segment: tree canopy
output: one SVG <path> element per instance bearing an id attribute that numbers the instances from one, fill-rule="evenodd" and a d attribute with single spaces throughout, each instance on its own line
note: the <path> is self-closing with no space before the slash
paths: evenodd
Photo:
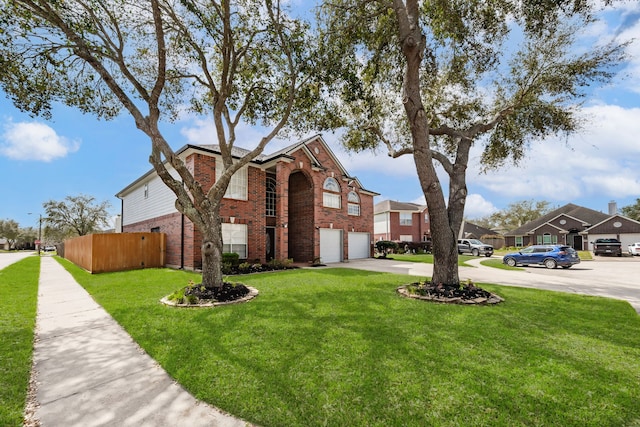
<path id="1" fill-rule="evenodd" d="M 323 103 L 312 73 L 315 64 L 314 42 L 306 22 L 292 17 L 279 0 L 69 0 L 64 2 L 44 0 L 4 0 L 0 4 L 0 64 L 0 84 L 18 108 L 39 115 L 50 116 L 52 103 L 59 102 L 108 120 L 125 110 L 151 142 L 150 161 L 159 177 L 177 195 L 176 207 L 202 232 L 203 282 L 206 286 L 222 286 L 221 262 L 222 248 L 220 205 L 232 175 L 262 152 L 267 143 L 282 131 L 302 129 L 312 110 Z M 215 129 L 211 142 L 218 146 L 222 162 L 221 173 L 213 184 L 198 182 L 180 157 L 176 155 L 160 129 L 160 120 L 171 120 L 186 113 L 210 119 Z M 266 129 L 263 137 L 250 143 L 255 147 L 239 158 L 232 156 L 238 125 L 261 125 Z"/>
<path id="2" fill-rule="evenodd" d="M 640 198 L 638 198 L 634 204 L 622 207 L 621 209 L 621 213 L 625 216 L 629 218 L 633 219 L 637 221 L 640 221 Z"/>
<path id="3" fill-rule="evenodd" d="M 624 59 L 624 46 L 613 42 L 579 48 L 580 29 L 593 22 L 592 5 L 589 1 L 558 2 L 411 0 L 377 1 L 331 0 L 326 2 L 320 15 L 324 25 L 326 75 L 341 113 L 345 145 L 356 151 L 386 147 L 390 156 L 412 155 L 431 216 L 434 248 L 434 282 L 458 283 L 456 237 L 461 226 L 467 193 L 466 175 L 471 147 L 482 143 L 482 168 L 495 168 L 507 162 L 520 162 L 530 144 L 553 134 L 574 132 L 580 125 L 576 113 L 589 85 L 608 81 L 614 74 L 616 65 Z M 436 163 L 444 169 L 449 179 L 447 202 L 436 170 Z"/>
<path id="4" fill-rule="evenodd" d="M 44 219 L 47 225 L 48 234 L 67 237 L 72 236 L 83 236 L 98 231 L 102 231 L 104 227 L 109 227 L 109 213 L 110 203 L 106 201 L 98 203 L 93 196 L 82 195 L 68 196 L 62 201 L 56 201 L 52 200 L 48 201 L 43 204 L 46 214 L 46 219 Z"/>
<path id="5" fill-rule="evenodd" d="M 549 212 L 551 209 L 550 203 L 546 201 L 523 200 L 516 202 L 510 203 L 507 207 L 486 217 L 473 222 L 491 229 L 496 228 L 507 231 L 513 230 L 521 226 L 526 223 L 534 220 Z"/>

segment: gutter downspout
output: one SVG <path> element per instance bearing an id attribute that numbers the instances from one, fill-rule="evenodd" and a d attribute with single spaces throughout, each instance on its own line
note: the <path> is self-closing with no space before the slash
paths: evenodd
<path id="1" fill-rule="evenodd" d="M 184 233 L 185 225 L 185 217 L 183 213 L 181 216 L 181 237 L 180 239 L 181 251 L 180 269 L 184 271 L 184 258 L 185 238 L 185 231 Z"/>

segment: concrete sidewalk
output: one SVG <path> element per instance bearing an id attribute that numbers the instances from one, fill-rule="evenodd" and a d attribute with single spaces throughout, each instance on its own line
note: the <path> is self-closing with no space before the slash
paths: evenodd
<path id="1" fill-rule="evenodd" d="M 56 260 L 50 257 L 42 257 L 38 297 L 38 306 L 34 362 L 37 408 L 34 415 L 43 427 L 100 426 L 206 426 L 237 427 L 250 425 L 245 422 L 224 414 L 208 405 L 198 401 L 172 380 L 130 337 L 91 297 Z"/>

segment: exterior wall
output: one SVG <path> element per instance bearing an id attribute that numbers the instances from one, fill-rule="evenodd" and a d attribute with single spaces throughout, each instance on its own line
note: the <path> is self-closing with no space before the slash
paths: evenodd
<path id="1" fill-rule="evenodd" d="M 176 196 L 164 183 L 157 175 L 153 174 L 146 179 L 142 181 L 138 187 L 123 197 L 122 202 L 123 205 L 122 220 L 123 227 L 160 216 L 176 213 L 178 212 L 175 206 Z M 175 170 L 171 169 L 170 173 L 177 177 Z M 148 194 L 145 197 L 145 183 L 147 187 Z"/>
<path id="2" fill-rule="evenodd" d="M 296 202 L 290 203 L 289 199 L 295 189 L 289 188 L 289 178 L 292 173 L 303 172 L 308 178 L 311 184 L 313 193 L 313 237 L 309 243 L 313 246 L 313 258 L 320 258 L 320 229 L 343 229 L 343 249 L 344 259 L 348 259 L 348 232 L 366 232 L 373 236 L 373 195 L 362 192 L 360 188 L 355 187 L 355 182 L 350 188 L 341 173 L 340 169 L 321 142 L 316 140 L 307 144 L 308 148 L 322 165 L 324 169 L 318 168 L 311 164 L 311 159 L 302 148 L 290 154 L 294 160 L 289 163 L 279 163 L 276 172 L 276 179 L 278 183 L 278 197 L 277 204 L 278 215 L 277 224 L 288 224 L 295 213 L 290 211 Z M 295 240 L 298 236 L 290 228 L 276 227 L 276 250 L 277 258 L 296 258 L 296 254 L 289 253 L 289 248 L 297 248 Z M 333 177 L 338 181 L 341 191 L 341 209 L 328 208 L 323 206 L 323 184 L 327 177 Z M 352 189 L 358 193 L 360 200 L 360 216 L 348 215 L 347 195 Z M 303 257 L 308 257 L 308 252 L 304 252 Z"/>
<path id="3" fill-rule="evenodd" d="M 375 224 L 375 228 L 374 240 L 383 240 L 400 241 L 402 235 L 412 236 L 411 241 L 416 242 L 422 241 L 425 234 L 429 237 L 431 236 L 430 227 L 430 222 L 426 223 L 424 218 L 426 211 L 416 212 L 405 211 L 412 214 L 412 223 L 410 226 L 404 225 L 400 225 L 400 212 L 396 211 L 390 212 L 382 212 L 375 215 L 379 218 Z"/>
<path id="4" fill-rule="evenodd" d="M 276 163 L 269 171 L 275 170 L 276 186 L 276 217 L 266 217 L 266 180 L 267 172 L 260 167 L 249 165 L 247 170 L 248 186 L 247 200 L 225 198 L 222 203 L 220 214 L 224 223 L 247 224 L 247 259 L 252 262 L 266 262 L 267 227 L 272 227 L 275 235 L 275 259 L 312 260 L 320 256 L 319 230 L 324 227 L 343 230 L 343 258 L 348 259 L 348 232 L 359 232 L 373 234 L 373 195 L 358 188 L 357 184 L 342 175 L 342 170 L 320 139 L 305 144 L 322 166 L 314 165 L 303 146 L 289 155 L 293 160 L 287 158 Z M 137 186 L 123 195 L 123 232 L 158 230 L 167 235 L 167 265 L 192 269 L 201 269 L 201 251 L 202 237 L 191 222 L 174 208 L 176 197 L 155 174 L 150 174 L 147 180 L 141 180 Z M 185 164 L 206 192 L 214 184 L 216 175 L 216 156 L 202 153 L 195 153 L 185 157 Z M 323 207 L 323 183 L 328 176 L 332 176 L 339 182 L 341 189 L 341 209 Z M 305 175 L 309 188 L 308 196 L 299 197 L 295 182 L 290 189 L 289 176 L 300 172 Z M 360 196 L 360 216 L 349 215 L 347 197 L 352 189 Z M 144 183 L 149 185 L 148 198 L 144 197 Z M 299 235 L 306 236 L 301 240 L 295 240 Z M 293 243 L 290 250 L 290 237 Z"/>

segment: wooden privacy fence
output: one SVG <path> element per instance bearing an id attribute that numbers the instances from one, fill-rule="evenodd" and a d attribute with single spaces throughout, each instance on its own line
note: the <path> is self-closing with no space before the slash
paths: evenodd
<path id="1" fill-rule="evenodd" d="M 164 267 L 166 251 L 166 235 L 162 233 L 140 232 L 136 233 L 123 233 L 93 234 L 64 241 L 64 258 L 85 269 L 92 273 L 98 273 L 136 269 Z"/>

